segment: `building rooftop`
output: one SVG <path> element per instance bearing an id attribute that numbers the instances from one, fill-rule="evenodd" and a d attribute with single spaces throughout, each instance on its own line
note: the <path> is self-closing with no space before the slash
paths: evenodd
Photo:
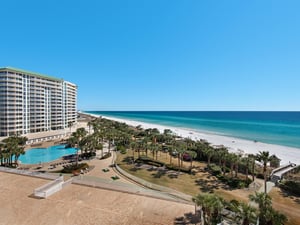
<path id="1" fill-rule="evenodd" d="M 6 70 L 14 72 L 22 73 L 36 76 L 43 78 L 59 81 L 65 81 L 61 78 L 57 78 L 50 76 L 34 72 L 24 70 L 11 67 L 2 67 L 1 69 L 0 67 L 0 71 L 2 70 Z"/>

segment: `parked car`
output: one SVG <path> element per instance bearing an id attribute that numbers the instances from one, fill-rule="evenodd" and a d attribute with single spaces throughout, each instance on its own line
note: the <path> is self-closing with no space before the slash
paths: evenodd
<path id="1" fill-rule="evenodd" d="M 182 156 L 182 159 L 185 161 L 191 161 L 192 159 L 192 158 L 188 153 L 184 153 Z"/>
<path id="2" fill-rule="evenodd" d="M 175 150 L 171 152 L 171 155 L 175 157 L 178 155 L 178 152 Z"/>

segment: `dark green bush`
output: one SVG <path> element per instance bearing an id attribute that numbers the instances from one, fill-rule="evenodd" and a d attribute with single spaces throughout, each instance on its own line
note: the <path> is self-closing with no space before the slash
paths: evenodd
<path id="1" fill-rule="evenodd" d="M 96 153 L 94 152 L 84 152 L 86 153 L 82 153 L 80 156 L 80 159 L 90 159 L 96 156 Z"/>
<path id="2" fill-rule="evenodd" d="M 216 176 L 221 174 L 222 172 L 220 167 L 214 164 L 211 164 L 211 165 L 207 167 L 211 170 L 212 174 L 212 175 Z"/>
<path id="3" fill-rule="evenodd" d="M 122 154 L 126 154 L 127 152 L 128 151 L 124 148 L 125 149 L 121 149 L 120 152 Z"/>
<path id="4" fill-rule="evenodd" d="M 116 150 L 118 151 L 122 151 L 120 152 L 125 151 L 126 153 L 126 147 L 123 145 L 117 145 Z"/>
<path id="5" fill-rule="evenodd" d="M 237 178 L 233 178 L 221 175 L 222 174 L 219 174 L 215 176 L 218 178 L 218 179 L 232 188 L 243 188 L 248 187 L 251 182 L 251 179 L 244 180 Z"/>
<path id="6" fill-rule="evenodd" d="M 185 172 L 186 173 L 190 173 L 191 172 L 191 168 L 179 167 L 175 165 L 171 164 L 173 165 L 169 164 L 167 164 L 165 165 L 167 169 L 178 171 Z"/>
<path id="7" fill-rule="evenodd" d="M 164 163 L 157 160 L 155 160 L 146 156 L 141 156 L 134 162 L 139 162 L 151 165 L 160 167 L 165 165 Z"/>
<path id="8" fill-rule="evenodd" d="M 260 179 L 264 179 L 264 174 L 259 173 L 255 176 Z"/>
<path id="9" fill-rule="evenodd" d="M 99 159 L 106 159 L 110 157 L 111 157 L 112 154 L 109 152 L 107 153 L 102 157 Z"/>
<path id="10" fill-rule="evenodd" d="M 166 164 L 157 160 L 155 160 L 146 156 L 141 156 L 134 162 L 140 163 L 138 162 L 143 163 L 154 166 L 160 167 L 164 166 L 168 169 L 178 171 L 189 173 L 191 172 L 191 168 L 180 167 L 180 168 L 177 166 L 172 164 Z"/>
<path id="11" fill-rule="evenodd" d="M 80 171 L 85 169 L 90 167 L 89 166 L 87 163 L 81 163 L 76 166 L 76 164 L 71 164 L 64 166 L 64 167 L 61 171 L 61 173 L 71 173 L 75 171 L 80 173 Z"/>
<path id="12" fill-rule="evenodd" d="M 280 186 L 279 187 L 295 195 L 300 196 L 300 182 L 292 181 L 290 180 L 286 180 L 288 181 L 284 181 L 278 185 Z"/>

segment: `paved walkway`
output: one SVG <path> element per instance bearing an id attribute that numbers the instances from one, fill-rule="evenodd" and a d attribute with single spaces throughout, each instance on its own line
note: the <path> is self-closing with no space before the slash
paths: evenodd
<path id="1" fill-rule="evenodd" d="M 148 188 L 140 183 L 134 181 L 119 173 L 115 168 L 110 165 L 114 165 L 114 158 L 116 153 L 112 150 L 112 157 L 105 159 L 101 160 L 97 159 L 94 159 L 89 162 L 87 161 L 88 164 L 95 167 L 91 171 L 83 175 L 74 178 L 74 183 L 107 189 L 129 193 L 141 195 L 163 199 L 172 201 L 187 202 L 170 193 L 155 190 Z M 119 178 L 115 180 L 112 178 L 117 176 Z M 105 152 L 108 150 L 106 148 Z"/>
<path id="2" fill-rule="evenodd" d="M 273 182 L 269 181 L 267 181 L 267 193 L 269 193 L 275 185 Z M 259 190 L 257 191 L 260 192 L 264 192 L 265 188 L 264 190 L 265 185 L 264 187 L 264 181 L 263 183 Z"/>

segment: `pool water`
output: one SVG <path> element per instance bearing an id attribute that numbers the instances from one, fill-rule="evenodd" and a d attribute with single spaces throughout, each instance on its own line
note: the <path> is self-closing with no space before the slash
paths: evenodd
<path id="1" fill-rule="evenodd" d="M 22 164 L 34 164 L 50 162 L 60 158 L 63 156 L 73 154 L 77 153 L 76 152 L 76 148 L 65 148 L 65 145 L 55 145 L 57 146 L 53 146 L 46 148 L 35 148 L 27 150 L 25 154 L 19 157 L 19 162 L 20 160 Z"/>

